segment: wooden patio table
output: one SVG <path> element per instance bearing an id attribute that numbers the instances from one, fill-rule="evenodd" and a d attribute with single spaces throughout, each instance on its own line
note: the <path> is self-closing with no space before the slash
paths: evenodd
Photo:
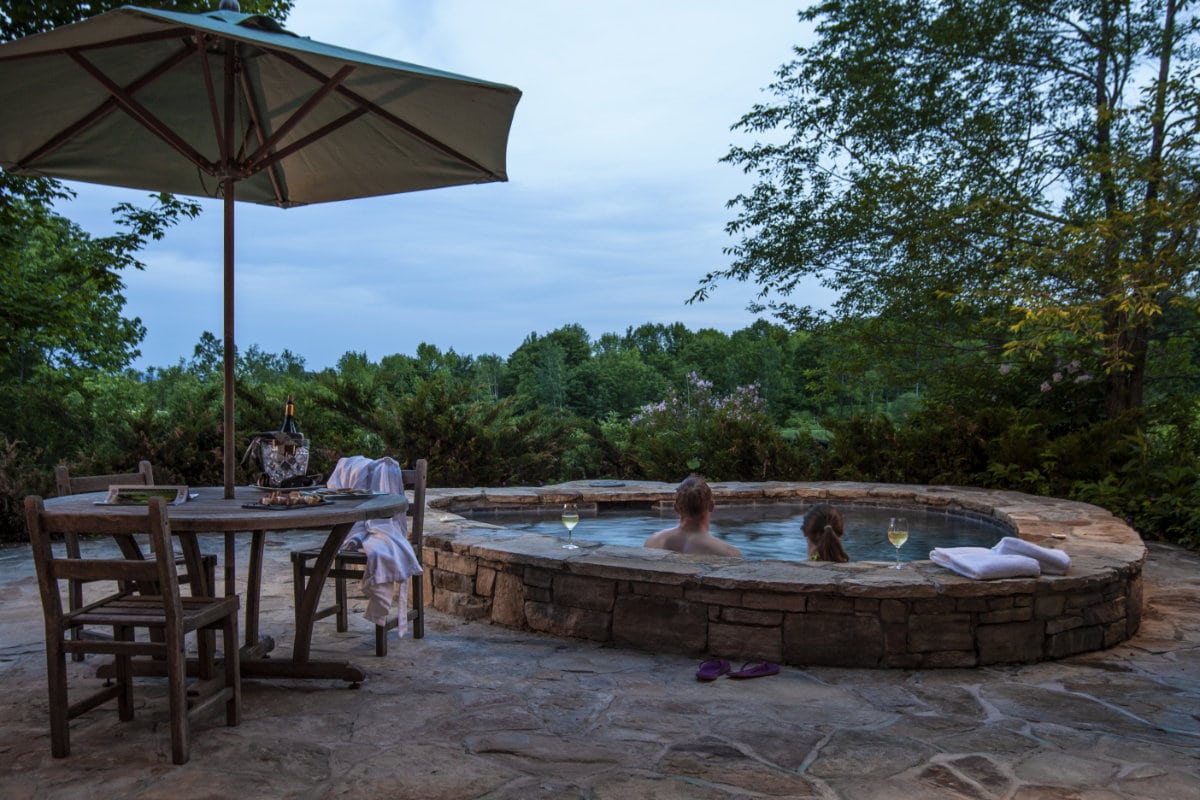
<path id="1" fill-rule="evenodd" d="M 245 644 L 241 650 L 241 677 L 338 679 L 356 683 L 365 679 L 365 671 L 347 661 L 312 661 L 310 657 L 312 631 L 322 589 L 336 553 L 354 522 L 385 518 L 404 513 L 408 502 L 403 494 L 384 494 L 362 499 L 339 498 L 324 504 L 277 511 L 261 505 L 263 492 L 252 487 L 237 487 L 234 499 L 225 499 L 223 487 L 191 488 L 194 497 L 184 504 L 167 506 L 171 530 L 180 541 L 189 574 L 203 576 L 196 533 L 224 533 L 224 594 L 236 594 L 235 538 L 248 533 L 251 538 L 245 593 L 242 599 L 246 609 Z M 330 530 L 305 589 L 299 608 L 295 609 L 296 628 L 291 660 L 269 659 L 265 656 L 275 644 L 269 637 L 259 637 L 259 617 L 265 534 L 315 529 Z M 129 518 L 147 515 L 143 506 L 98 504 L 106 497 L 105 491 L 45 500 L 45 521 L 50 530 L 115 535 L 127 555 L 131 555 Z M 216 587 L 194 588 L 196 592 L 213 593 Z"/>

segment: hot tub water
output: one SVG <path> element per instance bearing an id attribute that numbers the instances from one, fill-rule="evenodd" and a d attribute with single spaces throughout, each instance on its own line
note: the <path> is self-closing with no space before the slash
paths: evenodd
<path id="1" fill-rule="evenodd" d="M 928 559 L 928 552 L 935 547 L 975 546 L 990 547 L 1011 532 L 1000 522 L 961 512 L 950 512 L 914 507 L 856 505 L 838 505 L 846 525 L 842 543 L 853 561 L 894 561 L 895 550 L 885 536 L 891 516 L 905 516 L 909 525 L 909 540 L 900 550 L 901 561 Z M 782 502 L 764 504 L 722 505 L 713 512 L 710 529 L 714 535 L 739 548 L 747 560 L 804 560 L 807 549 L 801 526 L 808 504 Z M 572 536 L 581 546 L 591 542 L 640 547 L 649 535 L 675 524 L 678 516 L 671 510 L 611 508 L 602 503 L 590 510 L 581 505 L 581 519 Z M 556 506 L 547 506 L 534 511 L 475 511 L 469 516 L 508 528 L 562 537 L 566 535 Z"/>

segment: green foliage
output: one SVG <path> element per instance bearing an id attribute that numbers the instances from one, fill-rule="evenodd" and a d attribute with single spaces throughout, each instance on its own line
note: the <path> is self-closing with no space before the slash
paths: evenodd
<path id="1" fill-rule="evenodd" d="M 1072 486 L 1070 496 L 1105 507 L 1125 520 L 1146 537 L 1177 542 L 1194 549 L 1200 549 L 1200 465 L 1195 454 L 1200 450 L 1200 403 L 1193 398 L 1190 402 L 1178 405 L 1157 424 L 1149 428 L 1139 427 L 1125 434 L 1120 441 L 1122 458 L 1116 460 L 1100 479 L 1080 479 Z"/>
<path id="2" fill-rule="evenodd" d="M 811 278 L 839 292 L 835 313 L 906 344 L 907 362 L 940 361 L 937 350 L 969 341 L 1014 361 L 1082 363 L 1094 371 L 1105 415 L 1112 420 L 1143 405 L 1150 344 L 1166 311 L 1196 305 L 1200 205 L 1195 170 L 1200 148 L 1194 114 L 1200 99 L 1200 16 L 1172 1 L 1114 2 L 1059 0 L 1026 5 L 994 0 L 943 3 L 927 0 L 853 0 L 813 4 L 800 18 L 816 25 L 816 41 L 778 71 L 770 102 L 755 106 L 736 126 L 767 141 L 732 149 L 726 158 L 757 180 L 752 190 L 733 199 L 731 265 L 705 277 L 695 299 L 702 299 L 723 279 L 752 280 L 785 299 Z M 811 316 L 811 310 L 782 300 L 772 306 L 795 324 Z"/>
<path id="3" fill-rule="evenodd" d="M 557 463 L 569 437 L 566 426 L 555 422 L 540 409 L 530 412 L 520 411 L 514 401 L 485 402 L 474 398 L 472 387 L 437 376 L 423 382 L 412 395 L 384 398 L 369 420 L 372 429 L 384 442 L 384 451 L 407 464 L 419 457 L 428 458 L 430 465 L 430 482 L 438 485 L 481 486 L 536 485 L 551 479 L 557 474 Z"/>
<path id="4" fill-rule="evenodd" d="M 714 480 L 762 480 L 770 476 L 797 476 L 802 461 L 797 443 L 786 441 L 768 414 L 755 384 L 738 388 L 726 396 L 713 392 L 713 384 L 690 372 L 684 389 L 670 391 L 664 400 L 645 406 L 630 419 L 627 436 L 629 458 L 635 466 L 634 471 L 656 480 L 675 481 L 690 472 L 700 472 Z M 606 429 L 626 441 L 626 431 L 617 429 L 610 421 Z"/>
<path id="5" fill-rule="evenodd" d="M 630 414 L 619 408 L 547 409 L 521 393 L 497 397 L 510 365 L 498 357 L 470 358 L 422 344 L 416 357 L 393 355 L 374 363 L 361 353 L 345 353 L 336 367 L 313 374 L 292 354 L 271 355 L 252 346 L 238 356 L 237 421 L 241 434 L 277 427 L 286 394 L 295 395 L 300 426 L 314 444 L 311 471 L 327 473 L 342 455 L 392 456 L 405 463 L 429 457 L 434 485 L 514 485 L 601 478 L 677 480 L 692 469 L 721 480 L 851 480 L 984 485 L 1095 501 L 1134 521 L 1145 534 L 1195 544 L 1195 453 L 1200 446 L 1200 410 L 1174 390 L 1164 393 L 1151 416 L 1097 422 L 1099 405 L 1083 367 L 994 364 L 990 351 L 951 347 L 941 381 L 935 368 L 920 392 L 903 390 L 912 376 L 899 364 L 862 362 L 876 377 L 860 380 L 846 332 L 858 329 L 834 327 L 778 336 L 773 326 L 756 325 L 744 332 L 684 334 L 679 327 L 643 326 L 639 347 L 612 333 L 594 343 L 591 355 L 566 373 L 565 394 L 571 399 L 599 391 L 621 403 L 652 386 L 668 387 Z M 0 516 L 7 538 L 20 536 L 20 497 L 29 492 L 49 492 L 51 467 L 62 460 L 81 474 L 124 470 L 143 458 L 153 461 L 158 479 L 206 486 L 221 482 L 221 341 L 205 333 L 188 361 L 141 375 L 130 372 L 68 372 L 43 365 L 30 381 L 0 383 L 1 401 L 20 412 L 9 416 L 0 478 L 13 494 L 3 495 Z M 652 330 L 683 360 L 702 352 L 719 365 L 763 347 L 762 369 L 778 371 L 774 385 L 798 386 L 781 427 L 755 383 L 725 391 L 694 372 L 671 384 L 677 368 L 647 347 Z M 1190 339 L 1171 345 L 1171 386 L 1195 379 Z M 644 361 L 646 351 L 669 371 L 662 373 Z M 254 477 L 243 467 L 236 480 L 248 482 Z"/>
<path id="6" fill-rule="evenodd" d="M 46 31 L 59 26 L 79 21 L 128 4 L 119 0 L 4 0 L 0 5 L 0 42 Z M 295 0 L 239 0 L 242 13 L 264 14 L 282 21 L 292 9 Z M 218 4 L 208 0 L 172 0 L 168 3 L 147 3 L 145 7 L 157 7 L 179 12 L 199 13 L 215 9 Z"/>
<path id="7" fill-rule="evenodd" d="M 993 408 L 964 409 L 949 405 L 925 404 L 907 416 L 897 431 L 897 454 L 895 458 L 905 482 L 959 485 L 974 485 L 982 482 L 980 475 L 987 467 L 987 444 L 998 431 L 1004 430 L 1004 412 Z"/>
<path id="8" fill-rule="evenodd" d="M 596 419 L 610 412 L 629 417 L 641 406 L 662 394 L 666 386 L 666 380 L 660 372 L 644 362 L 637 349 L 613 349 L 601 351 L 574 369 L 566 390 L 567 406 L 572 412 L 586 418 Z"/>
<path id="9" fill-rule="evenodd" d="M 26 495 L 49 496 L 53 494 L 54 482 L 52 471 L 40 463 L 40 451 L 21 441 L 13 441 L 6 438 L 0 440 L 0 511 L 0 541 L 11 541 L 24 538 L 25 530 L 23 502 Z"/>
<path id="10" fill-rule="evenodd" d="M 124 304 L 122 270 L 143 267 L 133 255 L 181 218 L 196 215 L 199 206 L 160 195 L 149 209 L 138 209 L 124 203 L 115 210 L 122 233 L 95 239 L 64 218 L 15 198 L 11 201 L 21 224 L 7 230 L 0 248 L 0 376 L 26 380 L 40 366 L 67 369 L 122 369 L 137 353 L 136 346 L 145 334 L 140 320 L 122 317 Z"/>

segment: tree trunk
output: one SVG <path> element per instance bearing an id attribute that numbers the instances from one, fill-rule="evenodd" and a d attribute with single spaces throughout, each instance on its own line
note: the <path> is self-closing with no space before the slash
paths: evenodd
<path id="1" fill-rule="evenodd" d="M 1127 412 L 1138 409 L 1143 405 L 1149 335 L 1149 329 L 1144 323 L 1121 331 L 1117 336 L 1115 346 L 1120 351 L 1124 351 L 1125 355 L 1119 360 L 1122 366 L 1107 373 L 1104 385 L 1105 415 L 1108 420 L 1115 420 Z"/>

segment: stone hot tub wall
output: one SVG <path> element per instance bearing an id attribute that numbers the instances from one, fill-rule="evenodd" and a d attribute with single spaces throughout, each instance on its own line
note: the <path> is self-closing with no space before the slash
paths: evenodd
<path id="1" fill-rule="evenodd" d="M 1081 503 L 1009 492 L 954 487 L 835 483 L 713 483 L 719 505 L 779 500 L 924 506 L 981 515 L 1000 521 L 1023 539 L 1065 550 L 1073 559 L 1068 575 L 976 582 L 925 561 L 908 562 L 904 570 L 887 570 L 885 561 L 836 564 L 796 561 L 749 561 L 598 544 L 577 536 L 581 550 L 565 551 L 556 537 L 516 532 L 458 515 L 459 511 L 575 503 L 671 503 L 674 485 L 634 481 L 617 486 L 578 482 L 534 489 L 431 489 L 423 558 L 428 573 L 426 601 L 442 612 L 553 635 L 580 638 L 655 651 L 742 659 L 759 658 L 788 664 L 915 668 L 1037 662 L 1110 647 L 1133 636 L 1139 626 L 1142 597 L 1141 573 L 1146 550 L 1138 534 L 1101 508 Z"/>

